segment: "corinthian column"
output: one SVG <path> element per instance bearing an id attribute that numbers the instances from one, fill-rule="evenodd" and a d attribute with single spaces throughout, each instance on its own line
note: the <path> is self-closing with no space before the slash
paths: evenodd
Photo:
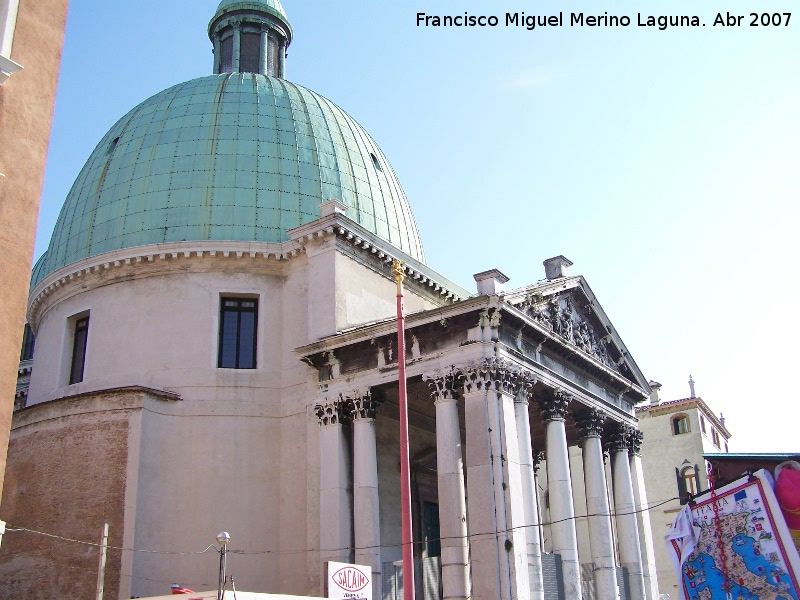
<path id="1" fill-rule="evenodd" d="M 589 533 L 593 575 L 597 600 L 618 600 L 619 591 L 616 579 L 616 566 L 606 482 L 601 436 L 606 415 L 602 410 L 591 409 L 575 415 L 575 419 L 581 431 L 581 439 Z"/>
<path id="2" fill-rule="evenodd" d="M 630 467 L 628 451 L 628 444 L 632 429 L 625 425 L 620 425 L 609 437 L 609 448 L 611 453 L 614 495 L 619 551 L 621 566 L 627 568 L 631 594 L 631 598 L 645 598 L 642 562 Z"/>
<path id="3" fill-rule="evenodd" d="M 579 561 L 573 497 L 565 425 L 565 418 L 571 395 L 557 391 L 539 399 L 540 406 L 546 430 L 546 461 L 553 551 L 561 556 L 566 598 L 575 599 L 581 598 L 580 566 Z"/>
<path id="4" fill-rule="evenodd" d="M 351 415 L 353 423 L 353 443 L 354 465 L 353 472 L 355 563 L 372 567 L 372 576 L 373 598 L 380 598 L 382 590 L 381 575 L 380 523 L 375 421 L 376 412 L 380 403 L 368 389 L 354 394 L 349 398 Z"/>
<path id="5" fill-rule="evenodd" d="M 655 561 L 654 545 L 646 491 L 641 457 L 640 453 L 643 436 L 641 431 L 633 429 L 630 433 L 629 442 L 629 452 L 634 501 L 634 506 L 637 513 L 637 523 L 642 556 L 645 600 L 658 600 L 659 595 L 658 591 L 657 572 Z"/>
<path id="6" fill-rule="evenodd" d="M 522 485 L 525 530 L 527 547 L 528 571 L 531 595 L 531 600 L 544 600 L 544 591 L 540 539 L 540 530 L 538 496 L 535 481 L 534 462 L 531 436 L 528 399 L 531 387 L 536 381 L 532 379 L 524 382 L 515 403 L 515 412 L 520 458 L 520 470 Z"/>
<path id="7" fill-rule="evenodd" d="M 319 448 L 320 452 L 320 499 L 319 503 L 320 519 L 320 561 L 352 562 L 351 548 L 352 516 L 349 458 L 342 422 L 346 416 L 346 402 L 340 397 L 331 400 L 327 399 L 315 405 L 315 412 L 320 422 Z"/>
<path id="8" fill-rule="evenodd" d="M 465 600 L 470 597 L 469 544 L 468 540 L 462 446 L 458 410 L 457 375 L 453 372 L 424 377 L 428 382 L 435 401 L 436 418 L 437 473 L 439 509 L 443 600 Z"/>
<path id="9" fill-rule="evenodd" d="M 233 35 L 233 46 L 232 69 L 233 72 L 240 72 L 241 39 L 241 22 L 236 21 L 232 23 L 234 32 Z"/>
<path id="10" fill-rule="evenodd" d="M 266 75 L 271 75 L 268 71 L 268 33 L 269 29 L 267 25 L 262 24 L 260 29 L 259 52 L 259 73 Z"/>
<path id="11" fill-rule="evenodd" d="M 465 409 L 467 440 L 466 452 L 470 543 L 473 580 L 473 598 L 481 600 L 529 600 L 530 589 L 528 576 L 524 508 L 514 407 L 514 400 L 522 380 L 520 374 L 503 361 L 488 359 L 481 364 L 464 369 Z"/>

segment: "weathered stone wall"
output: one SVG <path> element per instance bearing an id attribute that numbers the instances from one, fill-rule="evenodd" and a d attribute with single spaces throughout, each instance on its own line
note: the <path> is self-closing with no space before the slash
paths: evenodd
<path id="1" fill-rule="evenodd" d="M 0 489 L 2 487 L 8 436 L 12 412 L 36 229 L 57 84 L 68 4 L 68 0 L 20 0 L 14 37 L 11 59 L 23 66 L 23 70 L 14 74 L 0 86 L 0 172 L 6 176 L 0 179 L 0 271 L 0 330 L 3 334 L 0 343 Z"/>
<path id="2" fill-rule="evenodd" d="M 9 448 L 9 459 L 0 515 L 9 525 L 99 544 L 104 523 L 109 523 L 109 546 L 122 547 L 130 417 L 140 410 L 141 400 L 135 392 L 116 391 L 103 394 L 60 400 L 23 409 L 15 417 Z M 30 599 L 50 597 L 94 598 L 101 548 L 27 532 L 10 531 L 4 536 L 0 564 L 0 598 Z M 105 598 L 120 598 L 120 574 L 121 554 L 120 550 L 108 550 L 105 576 Z M 123 582 L 124 587 L 129 588 L 130 582 Z"/>

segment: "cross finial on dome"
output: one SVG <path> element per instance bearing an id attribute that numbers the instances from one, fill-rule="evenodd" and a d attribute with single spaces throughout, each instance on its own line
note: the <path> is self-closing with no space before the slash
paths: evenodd
<path id="1" fill-rule="evenodd" d="M 249 72 L 283 78 L 285 74 L 285 60 L 293 35 L 290 23 L 279 0 L 222 0 L 209 24 L 208 34 L 214 46 L 214 73 Z"/>

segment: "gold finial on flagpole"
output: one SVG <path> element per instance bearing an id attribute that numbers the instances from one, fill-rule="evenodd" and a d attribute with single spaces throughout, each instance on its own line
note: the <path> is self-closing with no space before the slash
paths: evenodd
<path id="1" fill-rule="evenodd" d="M 397 284 L 398 294 L 402 294 L 402 284 L 405 278 L 405 269 L 404 262 L 398 259 L 393 259 L 392 264 L 392 272 L 395 278 Z"/>

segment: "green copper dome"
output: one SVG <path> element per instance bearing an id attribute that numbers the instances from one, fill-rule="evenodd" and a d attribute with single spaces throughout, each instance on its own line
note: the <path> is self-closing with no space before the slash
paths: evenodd
<path id="1" fill-rule="evenodd" d="M 92 153 L 70 190 L 55 227 L 48 251 L 35 269 L 34 284 L 50 273 L 73 262 L 108 251 L 164 242 L 215 240 L 282 242 L 288 239 L 286 231 L 320 217 L 318 205 L 335 197 L 348 206 L 347 215 L 365 228 L 415 258 L 425 261 L 414 218 L 401 186 L 387 158 L 366 131 L 338 106 L 308 89 L 281 79 L 250 73 L 229 73 L 199 78 L 164 90 L 134 108 L 111 128 Z"/>

